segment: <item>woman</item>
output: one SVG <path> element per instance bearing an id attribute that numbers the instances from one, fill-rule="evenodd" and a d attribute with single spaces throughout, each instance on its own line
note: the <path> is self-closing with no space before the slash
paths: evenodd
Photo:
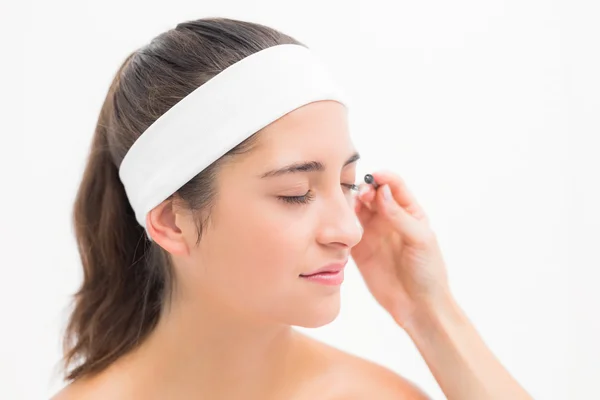
<path id="1" fill-rule="evenodd" d="M 69 383 L 54 399 L 427 399 L 425 393 L 408 380 L 379 365 L 341 351 L 299 333 L 292 326 L 317 327 L 331 322 L 339 312 L 340 288 L 345 262 L 351 255 L 375 298 L 412 338 L 448 399 L 524 399 L 529 397 L 492 355 L 453 299 L 447 283 L 444 261 L 426 216 L 399 176 L 389 172 L 373 173 L 376 185 L 355 185 L 358 154 L 349 136 L 345 99 L 301 43 L 271 28 L 243 21 L 213 18 L 182 23 L 129 56 L 117 73 L 100 113 L 90 155 L 74 207 L 74 224 L 85 277 L 76 297 L 65 340 L 65 362 Z"/>

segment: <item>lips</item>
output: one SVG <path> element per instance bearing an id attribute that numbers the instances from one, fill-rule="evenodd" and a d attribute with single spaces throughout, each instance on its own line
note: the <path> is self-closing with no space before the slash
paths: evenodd
<path id="1" fill-rule="evenodd" d="M 304 277 L 310 277 L 318 275 L 330 275 L 335 274 L 339 272 L 339 270 L 337 271 L 324 271 L 311 274 L 302 274 L 299 276 Z"/>
<path id="2" fill-rule="evenodd" d="M 339 272 L 344 269 L 346 264 L 348 260 L 343 260 L 345 261 L 329 264 L 312 272 L 305 274 L 300 274 L 301 277 L 308 277 L 320 274 L 335 274 Z"/>

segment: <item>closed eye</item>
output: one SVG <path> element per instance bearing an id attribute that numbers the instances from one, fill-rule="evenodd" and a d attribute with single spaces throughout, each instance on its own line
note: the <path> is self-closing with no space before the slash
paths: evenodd
<path id="1" fill-rule="evenodd" d="M 357 191 L 359 190 L 359 186 L 355 184 L 341 184 L 344 186 L 348 188 L 353 191 Z"/>
<path id="2" fill-rule="evenodd" d="M 287 203 L 294 204 L 307 204 L 314 199 L 314 194 L 312 190 L 309 190 L 305 195 L 299 196 L 278 196 L 279 199 Z M 350 184 L 342 183 L 341 185 L 348 189 L 352 191 L 359 191 L 359 186 L 355 184 Z"/>

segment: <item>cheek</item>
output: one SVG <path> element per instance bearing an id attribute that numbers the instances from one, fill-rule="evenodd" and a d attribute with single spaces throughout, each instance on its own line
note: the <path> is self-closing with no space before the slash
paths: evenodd
<path id="1" fill-rule="evenodd" d="M 211 280 L 214 285 L 212 289 L 218 291 L 218 296 L 236 308 L 248 310 L 263 315 L 285 315 L 289 312 L 280 310 L 281 306 L 285 309 L 296 302 L 300 288 L 298 275 L 305 270 L 309 262 L 310 239 L 309 230 L 296 220 L 276 212 L 252 212 L 238 209 L 227 214 L 227 220 L 221 219 L 218 225 L 218 242 L 222 243 L 218 247 L 215 242 L 211 243 Z"/>
<path id="2" fill-rule="evenodd" d="M 302 267 L 306 260 L 307 249 L 311 242 L 312 228 L 305 218 L 298 213 L 276 204 L 265 210 L 256 209 L 234 216 L 239 223 L 230 229 L 235 230 L 234 240 L 240 245 L 240 255 L 244 256 L 246 263 L 254 269 L 263 272 L 269 272 L 276 275 L 286 274 L 286 270 L 290 272 Z"/>
<path id="3" fill-rule="evenodd" d="M 215 229 L 207 246 L 211 268 L 215 268 L 213 277 L 222 289 L 237 297 L 242 296 L 249 298 L 260 294 L 262 298 L 270 294 L 274 295 L 281 291 L 289 290 L 290 285 L 297 284 L 296 278 L 310 263 L 309 254 L 311 246 L 314 242 L 314 229 L 300 210 L 301 206 L 290 206 L 258 202 L 251 206 L 247 203 L 242 206 L 232 207 L 218 216 Z"/>

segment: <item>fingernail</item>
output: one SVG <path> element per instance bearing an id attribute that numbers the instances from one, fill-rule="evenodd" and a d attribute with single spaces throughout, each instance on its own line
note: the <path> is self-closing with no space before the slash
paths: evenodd
<path id="1" fill-rule="evenodd" d="M 385 184 L 383 188 L 383 192 L 384 200 L 391 203 L 392 197 L 391 191 L 389 185 Z"/>
<path id="2" fill-rule="evenodd" d="M 361 196 L 369 190 L 368 186 L 362 186 L 359 190 L 359 194 L 357 195 Z"/>

